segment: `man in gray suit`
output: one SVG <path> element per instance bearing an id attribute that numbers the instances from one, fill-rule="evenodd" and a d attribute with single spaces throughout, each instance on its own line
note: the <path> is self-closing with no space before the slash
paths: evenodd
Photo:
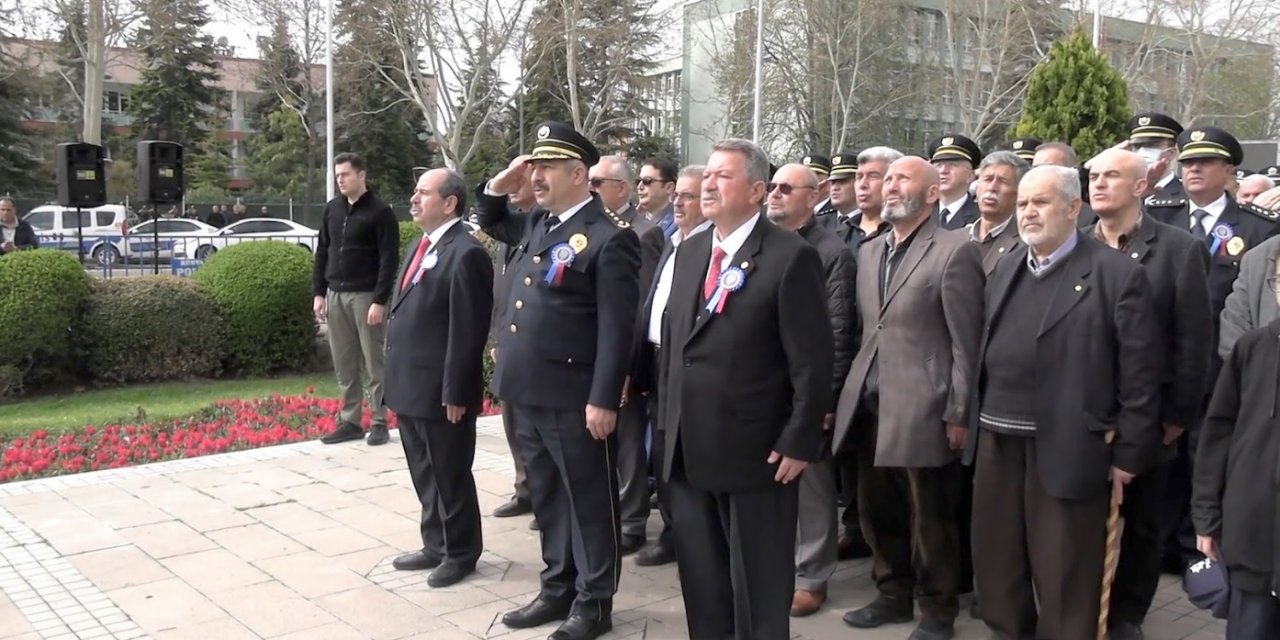
<path id="1" fill-rule="evenodd" d="M 1220 319 L 1219 355 L 1225 359 L 1229 357 L 1236 341 L 1246 333 L 1256 328 L 1266 326 L 1280 315 L 1280 308 L 1277 304 L 1273 288 L 1277 257 L 1280 253 L 1280 236 L 1275 236 L 1247 251 L 1241 261 L 1240 271 L 1226 300 Z"/>
<path id="2" fill-rule="evenodd" d="M 971 388 L 983 319 L 984 275 L 978 249 L 965 232 L 940 229 L 935 215 L 939 191 L 937 170 L 919 157 L 905 157 L 891 164 L 884 183 L 884 216 L 894 227 L 881 241 L 868 242 L 858 253 L 857 298 L 863 326 L 862 347 L 854 361 L 836 409 L 834 449 L 852 449 L 859 458 L 858 499 L 863 530 L 874 556 L 874 574 L 880 596 L 868 606 L 845 614 L 844 621 L 852 627 L 865 628 L 912 621 L 914 600 L 919 600 L 923 618 L 909 640 L 947 640 L 953 637 L 961 578 L 956 510 L 961 476 L 957 453 L 966 439 Z"/>

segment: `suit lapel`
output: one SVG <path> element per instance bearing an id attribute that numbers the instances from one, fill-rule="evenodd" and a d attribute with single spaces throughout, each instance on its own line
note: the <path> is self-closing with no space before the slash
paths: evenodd
<path id="1" fill-rule="evenodd" d="M 462 222 L 457 222 L 449 230 L 444 233 L 437 244 L 430 248 L 424 256 L 424 262 L 427 255 L 435 254 L 438 260 L 441 259 L 447 247 L 459 233 L 465 232 L 465 228 Z M 393 308 L 398 307 L 401 302 L 428 276 L 427 272 L 423 272 L 423 276 L 417 279 L 417 283 L 411 280 L 408 288 L 403 290 L 398 296 Z M 425 236 L 414 248 L 415 254 L 417 249 L 425 239 Z M 397 282 L 403 282 L 404 272 L 401 275 L 402 280 Z M 405 271 L 407 271 L 407 262 Z"/>
<path id="2" fill-rule="evenodd" d="M 1089 291 L 1088 275 L 1091 273 L 1092 261 L 1088 254 L 1091 249 L 1088 239 L 1079 236 L 1077 245 L 1068 256 L 1067 263 L 1060 267 L 1065 271 L 1047 309 L 1037 336 L 1042 336 L 1056 325 Z"/>
<path id="3" fill-rule="evenodd" d="M 882 311 L 890 302 L 922 260 L 932 243 L 937 227 L 932 220 L 926 220 L 917 231 L 917 235 L 912 241 L 895 272 L 889 286 L 887 294 L 882 301 L 881 307 Z M 886 250 L 882 246 L 882 251 Z"/>
<path id="4" fill-rule="evenodd" d="M 751 276 L 756 267 L 756 256 L 762 247 L 762 237 L 766 230 L 764 226 L 772 223 L 760 217 L 746 240 L 730 261 L 730 266 L 737 267 L 743 270 L 745 276 L 743 288 L 750 286 Z M 697 320 L 690 335 L 690 341 L 709 323 L 716 314 L 707 311 L 701 295 L 699 296 L 700 305 L 697 312 Z M 703 263 L 708 269 L 710 265 L 710 250 Z M 731 295 L 725 306 L 726 310 L 733 304 Z M 705 284 L 707 269 L 703 270 L 703 283 Z M 714 229 L 710 229 L 709 232 L 714 233 Z M 699 287 L 699 295 L 703 289 Z"/>
<path id="5" fill-rule="evenodd" d="M 1143 263 L 1150 252 L 1152 248 L 1152 244 L 1156 241 L 1156 231 L 1155 224 L 1160 224 L 1153 221 L 1147 221 L 1141 228 L 1137 237 L 1132 240 L 1127 248 L 1127 255 L 1139 263 Z"/>
<path id="6" fill-rule="evenodd" d="M 413 244 L 410 250 L 406 252 L 406 257 L 400 268 L 398 276 L 395 282 L 395 297 L 392 309 L 394 310 L 400 303 L 408 292 L 409 289 L 404 288 L 402 284 L 412 262 L 413 258 L 421 244 L 426 238 L 425 234 L 420 237 L 418 242 Z M 412 283 L 409 288 L 412 288 Z"/>
<path id="7" fill-rule="evenodd" d="M 667 304 L 670 331 L 672 337 L 684 336 L 685 343 L 692 334 L 692 330 L 703 304 L 702 290 L 710 259 L 712 229 L 685 240 L 682 244 L 684 248 L 674 252 L 672 259 L 676 260 L 673 277 L 672 287 Z"/>
<path id="8" fill-rule="evenodd" d="M 884 254 L 886 250 L 885 241 L 881 240 L 870 243 L 866 256 L 868 264 L 865 269 L 859 264 L 859 276 L 865 271 L 869 275 L 870 289 L 874 291 L 876 306 L 883 311 L 884 305 L 883 287 L 881 283 L 881 269 L 884 262 Z M 855 255 L 860 253 L 861 249 L 855 251 Z"/>

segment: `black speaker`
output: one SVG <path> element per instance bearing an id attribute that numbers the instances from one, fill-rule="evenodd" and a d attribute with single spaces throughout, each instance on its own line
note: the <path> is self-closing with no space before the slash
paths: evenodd
<path id="1" fill-rule="evenodd" d="M 107 200 L 103 150 L 102 146 L 86 143 L 61 143 L 55 147 L 55 173 L 58 203 L 63 206 L 72 207 L 92 208 L 106 204 Z"/>
<path id="2" fill-rule="evenodd" d="M 144 203 L 160 205 L 181 203 L 183 196 L 183 146 L 177 143 L 164 141 L 138 141 L 137 146 L 137 156 L 136 175 L 138 200 Z"/>

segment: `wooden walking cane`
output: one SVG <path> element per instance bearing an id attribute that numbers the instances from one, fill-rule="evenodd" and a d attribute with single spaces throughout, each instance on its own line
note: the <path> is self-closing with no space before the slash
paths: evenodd
<path id="1" fill-rule="evenodd" d="M 1112 490 L 1108 518 L 1104 562 L 1104 572 L 1101 585 L 1100 610 L 1097 629 L 1097 640 L 1106 640 L 1108 633 L 1109 608 L 1111 596 L 1111 589 L 1114 581 L 1120 547 L 1120 502 Z M 1106 444 L 1111 444 L 1117 433 L 1113 430 L 1106 433 Z"/>

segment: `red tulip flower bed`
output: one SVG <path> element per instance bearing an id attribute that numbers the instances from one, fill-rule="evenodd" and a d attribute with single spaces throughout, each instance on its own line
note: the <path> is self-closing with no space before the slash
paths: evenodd
<path id="1" fill-rule="evenodd" d="M 162 423 L 117 424 L 90 426 L 60 434 L 37 430 L 25 436 L 0 441 L 0 482 L 19 480 L 122 467 L 316 439 L 335 428 L 335 418 L 341 406 L 341 399 L 316 397 L 312 391 L 298 396 L 273 396 L 265 399 L 220 401 L 194 417 Z M 486 399 L 482 416 L 497 413 L 496 408 Z M 364 428 L 369 427 L 369 417 L 366 412 Z M 393 414 L 389 426 L 396 428 Z"/>

